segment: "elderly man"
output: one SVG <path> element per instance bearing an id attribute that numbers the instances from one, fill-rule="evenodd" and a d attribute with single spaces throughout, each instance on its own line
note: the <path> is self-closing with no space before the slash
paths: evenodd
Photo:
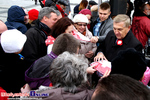
<path id="1" fill-rule="evenodd" d="M 102 3 L 99 7 L 99 12 L 98 10 L 99 14 L 99 18 L 92 24 L 94 25 L 90 27 L 93 27 L 93 30 L 90 30 L 94 32 L 93 33 L 94 37 L 92 39 L 91 37 L 91 42 L 97 43 L 98 46 L 103 40 L 104 42 L 104 40 L 106 36 L 110 30 L 113 30 L 113 22 L 111 17 L 110 16 L 111 12 L 110 11 L 110 5 L 107 3 Z"/>
<path id="2" fill-rule="evenodd" d="M 127 15 L 121 14 L 117 15 L 113 20 L 113 30 L 109 32 L 107 36 L 106 37 L 105 41 L 100 45 L 98 49 L 98 53 L 96 57 L 95 56 L 94 61 L 106 60 L 111 61 L 112 61 L 112 60 L 117 54 L 120 50 L 124 50 L 128 48 L 133 48 L 137 50 L 138 51 L 142 52 L 142 45 L 133 34 L 130 30 L 131 26 L 130 23 L 130 19 Z"/>
<path id="3" fill-rule="evenodd" d="M 58 18 L 57 13 L 54 9 L 47 7 L 42 8 L 39 12 L 39 14 L 38 19 L 35 25 L 35 27 L 30 28 L 25 34 L 27 37 L 27 42 L 26 42 L 23 50 L 21 54 L 25 57 L 26 64 L 27 64 L 26 66 L 28 67 L 36 60 L 41 57 L 46 55 L 47 53 L 47 48 L 45 44 L 45 39 L 46 41 L 47 37 L 50 33 L 52 26 L 56 23 L 57 19 L 58 21 L 57 16 Z"/>

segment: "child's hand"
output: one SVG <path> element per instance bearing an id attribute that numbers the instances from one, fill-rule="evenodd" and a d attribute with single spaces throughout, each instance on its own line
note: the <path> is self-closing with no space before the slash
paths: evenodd
<path id="1" fill-rule="evenodd" d="M 93 68 L 96 66 L 91 66 L 89 67 L 88 67 L 86 71 L 87 71 L 88 74 L 92 74 L 97 70 Z"/>

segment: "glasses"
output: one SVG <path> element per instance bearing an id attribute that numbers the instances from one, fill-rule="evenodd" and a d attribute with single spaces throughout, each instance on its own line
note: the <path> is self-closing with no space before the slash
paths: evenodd
<path id="1" fill-rule="evenodd" d="M 79 26 L 83 26 L 86 27 L 88 25 L 86 24 L 81 24 L 75 23 Z"/>

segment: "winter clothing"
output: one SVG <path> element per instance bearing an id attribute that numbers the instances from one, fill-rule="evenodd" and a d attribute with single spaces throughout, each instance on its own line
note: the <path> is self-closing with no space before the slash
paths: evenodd
<path id="1" fill-rule="evenodd" d="M 79 51 L 80 54 L 85 54 L 89 51 L 93 51 L 95 53 L 97 48 L 96 44 L 89 41 L 80 40 L 81 45 L 81 49 Z M 85 37 L 89 38 L 90 40 L 92 36 L 93 36 L 91 32 L 87 29 L 87 26 L 86 28 L 86 32 Z"/>
<path id="2" fill-rule="evenodd" d="M 91 100 L 92 95 L 94 91 L 95 90 L 90 90 L 84 86 L 85 87 L 80 88 L 80 87 L 77 88 L 77 92 L 75 93 L 65 92 L 64 88 L 51 88 L 44 90 L 43 89 L 40 91 L 38 91 L 38 93 L 45 94 L 49 94 L 49 96 L 46 96 L 42 97 L 42 100 Z"/>
<path id="3" fill-rule="evenodd" d="M 121 40 L 123 41 L 122 45 L 117 45 L 116 42 L 117 39 L 115 35 L 113 30 L 111 31 L 107 34 L 107 35 L 105 39 L 102 44 L 98 47 L 97 52 L 103 52 L 103 53 L 107 59 L 107 60 L 111 62 L 114 57 L 117 56 L 117 55 L 120 50 L 124 50 L 128 48 L 133 48 L 140 52 L 142 52 L 142 45 L 133 34 L 131 31 L 128 32 L 126 36 Z"/>
<path id="4" fill-rule="evenodd" d="M 99 5 L 94 1 L 89 1 L 89 5 Z"/>
<path id="5" fill-rule="evenodd" d="M 38 19 L 39 11 L 35 9 L 32 9 L 28 11 L 29 18 L 30 20 L 34 20 Z"/>
<path id="6" fill-rule="evenodd" d="M 79 14 L 81 14 L 88 15 L 88 14 L 92 16 L 91 13 L 92 12 L 88 9 L 84 9 L 80 11 Z"/>
<path id="7" fill-rule="evenodd" d="M 26 64 L 27 64 L 26 66 L 30 67 L 33 62 L 39 58 L 45 56 L 47 53 L 47 47 L 45 43 L 45 41 L 51 30 L 48 26 L 38 20 L 37 21 L 35 27 L 30 28 L 25 34 L 27 36 L 27 40 L 25 44 L 22 52 L 21 53 L 25 58 Z"/>
<path id="8" fill-rule="evenodd" d="M 86 23 L 88 23 L 89 22 L 86 16 L 82 14 L 78 14 L 74 16 L 73 21 L 75 23 L 81 22 Z"/>
<path id="9" fill-rule="evenodd" d="M 79 8 L 80 4 L 79 4 L 75 6 L 74 9 L 74 15 L 78 14 L 79 12 Z"/>
<path id="10" fill-rule="evenodd" d="M 63 6 L 68 6 L 68 3 L 64 0 L 58 0 L 58 4 L 65 5 Z"/>
<path id="11" fill-rule="evenodd" d="M 40 85 L 49 86 L 50 82 L 51 84 L 49 77 L 49 68 L 52 62 L 57 56 L 58 55 L 55 55 L 52 51 L 51 53 L 45 56 L 40 58 L 34 62 L 30 68 L 25 72 L 25 80 L 29 85 L 31 89 L 38 89 L 38 88 Z"/>
<path id="12" fill-rule="evenodd" d="M 17 29 L 23 33 L 23 34 L 27 31 L 27 27 L 25 26 L 24 19 L 25 14 L 26 15 L 24 11 L 21 7 L 14 5 L 15 6 L 11 6 L 8 10 L 8 14 L 7 21 L 5 23 L 8 29 Z"/>
<path id="13" fill-rule="evenodd" d="M 55 2 L 52 1 L 54 0 L 46 0 L 45 3 L 45 7 L 48 7 L 55 6 Z"/>
<path id="14" fill-rule="evenodd" d="M 146 84 L 147 86 L 150 81 L 150 68 L 148 67 L 147 67 L 145 72 L 144 73 L 144 79 L 143 77 L 142 82 L 145 86 Z"/>
<path id="15" fill-rule="evenodd" d="M 111 17 L 110 17 L 104 21 L 105 21 L 101 22 L 101 24 L 99 28 L 98 33 L 99 34 L 98 37 L 99 37 L 98 42 L 101 43 L 102 41 L 104 41 L 105 38 L 106 38 L 106 36 L 110 30 L 113 30 L 113 21 Z M 98 20 L 97 20 L 93 23 L 93 26 L 90 26 L 94 28 L 95 25 L 98 23 Z M 100 19 L 98 18 L 100 20 Z M 93 31 L 92 31 L 93 32 Z M 93 34 L 94 34 L 94 33 Z"/>
<path id="16" fill-rule="evenodd" d="M 2 33 L 1 38 L 1 43 L 3 50 L 7 53 L 15 53 L 20 51 L 20 49 L 21 51 L 27 39 L 27 37 L 19 31 L 15 29 L 11 30 L 8 30 Z"/>
<path id="17" fill-rule="evenodd" d="M 121 74 L 126 75 L 134 79 L 139 80 L 143 77 L 145 70 L 146 72 L 146 67 L 145 56 L 141 53 L 137 52 L 135 49 L 131 48 L 129 49 L 123 50 L 119 52 L 117 56 L 113 59 L 111 63 L 112 64 L 111 73 L 109 74 Z"/>
<path id="18" fill-rule="evenodd" d="M 145 49 L 145 46 L 148 40 L 148 38 L 150 35 L 150 20 L 146 15 L 144 16 L 134 16 L 132 23 L 132 31 L 135 36 L 142 44 Z"/>
<path id="19" fill-rule="evenodd" d="M 24 75 L 25 70 L 27 70 L 27 67 L 26 66 L 22 66 L 24 65 L 23 60 L 21 60 L 19 55 L 12 53 L 5 53 L 2 48 L 0 43 L 0 86 L 8 93 L 12 92 L 13 93 L 18 93 L 20 92 L 20 88 L 25 84 Z"/>

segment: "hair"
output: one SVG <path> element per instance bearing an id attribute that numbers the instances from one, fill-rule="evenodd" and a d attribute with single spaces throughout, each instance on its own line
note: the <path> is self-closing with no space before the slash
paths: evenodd
<path id="1" fill-rule="evenodd" d="M 146 10 L 147 8 L 148 10 L 147 5 L 150 5 L 149 3 L 145 3 L 143 4 L 139 7 L 142 12 Z"/>
<path id="2" fill-rule="evenodd" d="M 58 38 L 56 37 L 63 33 L 65 32 L 65 31 L 68 27 L 69 26 L 74 24 L 72 20 L 66 17 L 62 17 L 64 18 L 59 19 L 54 25 L 52 28 L 51 32 L 50 36 L 51 34 L 54 38 Z"/>
<path id="3" fill-rule="evenodd" d="M 52 52 L 57 55 L 58 55 L 64 52 L 65 51 L 67 51 L 71 53 L 77 53 L 77 48 L 81 48 L 81 46 L 80 41 L 75 38 L 72 34 L 65 33 L 60 35 L 59 35 L 54 42 L 52 49 Z"/>
<path id="4" fill-rule="evenodd" d="M 99 9 L 105 10 L 109 10 L 110 12 L 110 8 L 111 8 L 109 3 L 103 2 L 105 3 L 100 4 Z"/>
<path id="5" fill-rule="evenodd" d="M 58 12 L 52 8 L 50 7 L 44 7 L 40 9 L 38 19 L 41 20 L 42 20 L 45 15 L 48 19 L 49 18 L 51 17 L 51 13 L 55 13 L 58 14 Z M 58 16 L 58 15 L 57 14 L 57 16 Z"/>
<path id="6" fill-rule="evenodd" d="M 84 56 L 84 55 L 71 54 L 67 51 L 63 53 L 58 56 L 53 62 L 50 67 L 50 79 L 54 87 L 59 88 L 57 87 L 62 87 L 67 92 L 75 93 L 78 86 L 80 86 L 86 83 L 87 81 L 87 75 L 86 70 L 88 67 L 88 61 Z"/>
<path id="7" fill-rule="evenodd" d="M 81 11 L 81 10 L 86 8 L 88 4 L 88 1 L 86 0 L 82 0 L 80 3 L 79 7 L 79 11 Z"/>
<path id="8" fill-rule="evenodd" d="M 117 23 L 124 22 L 124 27 L 129 27 L 130 25 L 130 20 L 129 16 L 128 16 L 124 14 L 118 14 L 113 20 L 114 23 Z"/>
<path id="9" fill-rule="evenodd" d="M 55 10 L 58 17 L 59 16 L 61 15 L 61 14 L 59 10 Z"/>
<path id="10" fill-rule="evenodd" d="M 138 81 L 131 78 L 127 76 L 118 74 L 114 74 L 112 75 L 111 75 L 107 77 L 101 79 L 98 83 L 94 93 L 91 100 L 150 100 L 150 91 L 146 86 L 142 84 Z"/>
<path id="11" fill-rule="evenodd" d="M 121 74 L 126 75 L 133 78 L 137 80 L 141 80 L 142 76 L 143 78 L 144 73 L 146 70 L 146 65 L 147 65 L 145 60 L 145 56 L 141 53 L 132 48 L 128 48 L 130 49 L 123 50 L 119 52 L 117 56 L 113 59 L 111 63 L 112 64 L 111 73 L 109 74 Z"/>

